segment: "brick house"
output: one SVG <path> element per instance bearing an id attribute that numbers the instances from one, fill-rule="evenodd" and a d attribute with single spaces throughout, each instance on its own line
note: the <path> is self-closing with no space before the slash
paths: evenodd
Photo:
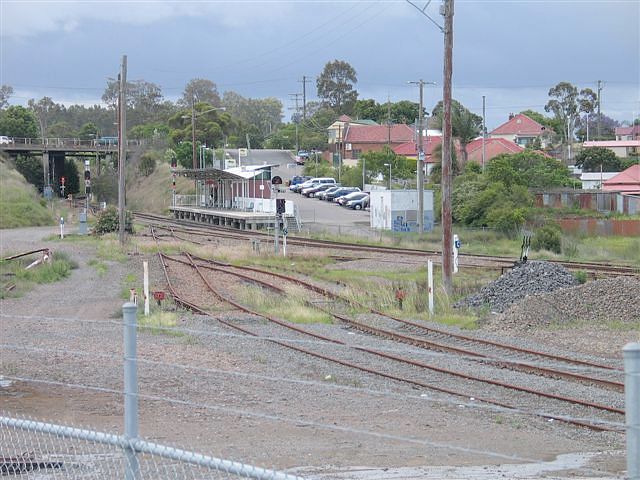
<path id="1" fill-rule="evenodd" d="M 414 140 L 414 130 L 409 126 L 405 124 L 389 125 L 361 125 L 349 123 L 346 126 L 344 134 L 343 157 L 347 165 L 356 163 L 361 154 L 370 151 L 381 151 L 386 145 L 392 149 L 406 143 Z"/>
<path id="2" fill-rule="evenodd" d="M 512 115 L 511 113 L 507 122 L 501 125 L 488 134 L 490 138 L 502 138 L 510 141 L 522 147 L 526 147 L 539 138 L 542 147 L 546 147 L 550 142 L 550 136 L 553 132 L 547 131 L 545 127 L 529 117 L 523 114 Z"/>
<path id="3" fill-rule="evenodd" d="M 640 164 L 635 164 L 611 178 L 603 182 L 603 190 L 610 191 L 617 191 L 629 195 L 640 195 Z"/>

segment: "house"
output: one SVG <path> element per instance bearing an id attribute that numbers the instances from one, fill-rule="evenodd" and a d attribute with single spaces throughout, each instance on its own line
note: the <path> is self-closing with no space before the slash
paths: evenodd
<path id="1" fill-rule="evenodd" d="M 341 149 L 346 131 L 349 125 L 378 125 L 374 120 L 354 120 L 347 115 L 343 114 L 327 128 L 328 135 L 329 151 L 336 152 Z"/>
<path id="2" fill-rule="evenodd" d="M 541 147 L 546 147 L 550 142 L 550 136 L 552 132 L 547 131 L 545 127 L 529 117 L 523 114 L 512 115 L 511 113 L 507 122 L 501 125 L 488 134 L 490 138 L 502 138 L 515 143 L 522 147 L 525 147 L 540 138 Z"/>
<path id="3" fill-rule="evenodd" d="M 373 151 L 381 151 L 386 145 L 392 149 L 404 143 L 413 141 L 414 137 L 414 130 L 409 126 L 405 124 L 389 125 L 360 125 L 348 123 L 344 135 L 343 158 L 347 164 L 355 164 L 362 153 Z"/>
<path id="4" fill-rule="evenodd" d="M 510 140 L 500 137 L 496 137 L 494 138 L 486 138 L 484 143 L 485 155 L 485 162 L 487 162 L 498 155 L 505 154 L 513 154 L 523 152 L 524 148 Z M 481 165 L 482 165 L 482 138 L 478 138 L 469 143 L 466 148 L 469 162 L 474 161 Z"/>
<path id="5" fill-rule="evenodd" d="M 425 173 L 429 175 L 435 164 L 440 163 L 440 158 L 436 158 L 433 156 L 433 152 L 436 147 L 441 144 L 442 138 L 441 136 L 428 136 L 423 139 L 423 149 L 425 153 L 425 158 L 424 162 L 425 166 Z M 398 155 L 401 155 L 411 159 L 417 160 L 418 154 L 418 149 L 415 140 L 411 140 L 410 142 L 403 143 L 391 149 Z"/>
<path id="6" fill-rule="evenodd" d="M 636 164 L 632 166 L 603 182 L 603 190 L 610 191 L 617 191 L 629 195 L 640 195 L 640 164 Z"/>
<path id="7" fill-rule="evenodd" d="M 582 185 L 583 190 L 596 190 L 602 189 L 603 182 L 617 175 L 620 172 L 582 172 L 580 176 L 580 180 Z"/>
<path id="8" fill-rule="evenodd" d="M 628 127 L 615 127 L 615 134 L 617 141 L 636 140 L 640 140 L 640 125 L 635 125 Z"/>
<path id="9" fill-rule="evenodd" d="M 627 140 L 605 141 L 591 141 L 582 143 L 584 148 L 599 147 L 608 149 L 614 152 L 618 157 L 625 158 L 640 155 L 640 139 L 636 140 Z"/>

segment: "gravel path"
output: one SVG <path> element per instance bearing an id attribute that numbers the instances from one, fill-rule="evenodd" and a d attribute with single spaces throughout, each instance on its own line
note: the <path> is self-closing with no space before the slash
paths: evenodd
<path id="1" fill-rule="evenodd" d="M 263 338 L 250 338 L 223 326 L 214 319 L 185 313 L 178 320 L 179 334 L 167 335 L 141 331 L 139 339 L 141 402 L 141 434 L 152 439 L 209 454 L 270 467 L 287 468 L 315 478 L 468 478 L 473 471 L 477 478 L 537 478 L 543 474 L 574 476 L 580 467 L 614 473 L 601 478 L 617 478 L 624 467 L 623 436 L 602 434 L 483 406 L 478 403 L 385 380 L 277 346 Z M 69 386 L 75 384 L 122 390 L 122 327 L 116 315 L 123 302 L 121 294 L 127 275 L 134 274 L 140 284 L 142 259 L 150 260 L 153 288 L 164 288 L 158 258 L 132 254 L 126 262 L 106 262 L 108 272 L 102 276 L 87 262 L 96 257 L 95 245 L 44 240 L 53 231 L 47 228 L 3 231 L 0 238 L 1 255 L 45 246 L 67 252 L 81 265 L 69 278 L 56 284 L 39 286 L 20 299 L 8 299 L 0 301 L 0 321 L 4 337 L 0 365 L 0 375 L 24 379 L 0 390 L 0 410 L 99 429 L 121 431 L 122 395 Z M 347 342 L 393 349 L 397 354 L 442 363 L 452 363 L 452 358 L 403 345 L 391 344 L 337 325 L 311 325 L 310 329 Z M 532 324 L 523 340 L 521 330 L 506 324 L 503 330 L 491 327 L 490 335 L 509 336 L 521 344 L 536 343 L 549 334 L 563 351 L 561 337 L 576 339 L 581 330 L 548 330 L 544 324 Z M 291 337 L 260 319 L 221 308 L 220 316 L 251 328 L 265 337 L 304 339 Z M 409 369 L 403 373 L 439 383 L 448 381 L 431 374 Z M 609 338 L 607 357 L 618 357 L 619 338 Z M 314 342 L 312 347 L 330 351 L 337 349 Z M 542 343 L 541 348 L 553 348 L 553 344 Z"/>

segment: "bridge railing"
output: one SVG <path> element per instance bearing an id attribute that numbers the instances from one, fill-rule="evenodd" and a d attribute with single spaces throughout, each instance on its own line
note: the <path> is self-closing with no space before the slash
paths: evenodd
<path id="1" fill-rule="evenodd" d="M 93 150 L 112 150 L 116 148 L 118 144 L 117 139 L 107 138 L 109 139 L 90 139 L 68 138 L 53 137 L 41 138 L 31 138 L 9 137 L 8 142 L 0 144 L 0 148 L 24 147 L 29 148 L 55 147 L 62 148 L 66 147 L 75 149 L 82 148 L 87 148 Z M 127 140 L 127 147 L 133 147 L 145 144 L 143 140 Z"/>

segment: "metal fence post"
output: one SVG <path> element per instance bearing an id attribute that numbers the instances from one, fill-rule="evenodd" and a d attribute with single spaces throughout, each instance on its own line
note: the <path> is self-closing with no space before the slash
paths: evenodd
<path id="1" fill-rule="evenodd" d="M 136 349 L 137 333 L 137 307 L 134 303 L 128 302 L 123 305 L 124 353 L 124 437 L 127 443 L 125 450 L 126 457 L 125 474 L 126 480 L 137 480 L 139 477 L 139 464 L 133 444 L 138 438 L 138 396 L 137 373 L 137 353 Z"/>
<path id="2" fill-rule="evenodd" d="M 626 420 L 627 442 L 627 478 L 630 480 L 640 480 L 640 343 L 629 343 L 623 348 L 625 369 L 625 398 Z"/>

